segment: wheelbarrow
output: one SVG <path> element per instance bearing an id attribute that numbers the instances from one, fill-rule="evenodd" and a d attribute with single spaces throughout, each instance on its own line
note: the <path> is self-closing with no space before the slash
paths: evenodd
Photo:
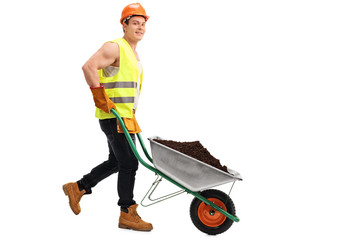
<path id="1" fill-rule="evenodd" d="M 222 233 L 229 229 L 234 222 L 239 222 L 239 218 L 235 214 L 235 206 L 229 195 L 236 181 L 242 179 L 241 175 L 234 170 L 228 168 L 228 173 L 218 169 L 157 142 L 155 140 L 161 138 L 157 137 L 149 138 L 152 156 L 150 156 L 145 146 L 140 133 L 136 134 L 145 155 L 152 165 L 149 164 L 142 159 L 137 150 L 135 145 L 130 136 L 121 117 L 115 109 L 110 110 L 117 118 L 123 130 L 127 140 L 136 158 L 143 166 L 152 171 L 157 175 L 155 182 L 153 183 L 141 202 L 142 206 L 146 207 L 186 192 L 194 196 L 190 206 L 190 216 L 193 223 L 199 230 L 210 235 L 214 235 Z M 150 198 L 163 178 L 176 185 L 182 190 L 154 199 Z M 228 194 L 216 189 L 210 188 L 233 182 Z M 144 201 L 147 197 L 151 202 L 151 204 L 145 204 Z"/>

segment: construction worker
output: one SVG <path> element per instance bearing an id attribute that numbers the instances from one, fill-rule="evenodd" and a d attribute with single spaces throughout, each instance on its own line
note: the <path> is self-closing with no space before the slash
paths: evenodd
<path id="1" fill-rule="evenodd" d="M 146 22 L 149 18 L 144 9 L 138 2 L 127 6 L 123 9 L 120 21 L 123 27 L 124 37 L 105 43 L 82 67 L 86 81 L 92 92 L 96 108 L 95 116 L 99 119 L 101 129 L 106 135 L 109 148 L 109 155 L 108 160 L 95 167 L 79 181 L 68 183 L 63 186 L 64 193 L 68 196 L 71 209 L 76 215 L 80 213 L 81 209 L 79 204 L 80 200 L 84 194 L 89 194 L 92 192 L 91 188 L 104 179 L 114 173 L 118 173 L 118 181 L 117 185 L 119 198 L 118 204 L 120 207 L 119 228 L 124 228 L 142 231 L 149 231 L 153 229 L 152 224 L 142 220 L 137 213 L 137 205 L 133 198 L 133 192 L 136 172 L 138 168 L 138 163 L 115 116 L 109 111 L 114 107 L 123 118 L 126 127 L 135 143 L 135 134 L 141 131 L 135 117 L 135 113 L 137 106 L 141 89 L 143 73 L 139 57 L 136 51 L 137 44 L 143 37 L 145 33 L 145 26 Z"/>

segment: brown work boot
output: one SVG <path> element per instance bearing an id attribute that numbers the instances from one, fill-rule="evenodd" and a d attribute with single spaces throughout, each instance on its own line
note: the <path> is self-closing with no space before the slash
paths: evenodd
<path id="1" fill-rule="evenodd" d="M 67 195 L 69 198 L 69 203 L 70 207 L 74 213 L 74 214 L 78 215 L 81 211 L 81 209 L 79 203 L 82 197 L 85 193 L 86 191 L 84 190 L 80 191 L 78 186 L 76 182 L 72 182 L 64 185 L 63 186 L 63 190 L 66 196 Z"/>
<path id="2" fill-rule="evenodd" d="M 138 204 L 133 204 L 135 205 L 131 205 L 128 209 L 128 212 L 121 211 L 121 214 L 119 220 L 119 228 L 131 229 L 139 231 L 151 231 L 153 228 L 152 224 L 144 221 L 141 218 L 138 214 L 136 210 L 138 206 Z"/>

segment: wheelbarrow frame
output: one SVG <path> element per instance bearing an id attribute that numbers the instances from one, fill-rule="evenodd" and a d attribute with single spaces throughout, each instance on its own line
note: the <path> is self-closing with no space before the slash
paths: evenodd
<path id="1" fill-rule="evenodd" d="M 150 165 L 142 159 L 137 150 L 135 144 L 134 144 L 128 131 L 126 128 L 124 123 L 121 117 L 115 109 L 111 109 L 111 111 L 115 116 L 119 122 L 124 132 L 126 138 L 134 154 L 137 159 L 143 166 L 167 180 L 182 189 L 186 192 L 192 195 L 213 208 L 230 219 L 235 222 L 239 222 L 239 218 L 225 211 L 221 208 L 201 195 L 199 192 L 195 192 L 185 187 L 154 167 Z M 144 153 L 150 162 L 153 164 L 153 161 L 148 152 L 145 146 L 141 136 L 140 133 L 136 134 Z"/>

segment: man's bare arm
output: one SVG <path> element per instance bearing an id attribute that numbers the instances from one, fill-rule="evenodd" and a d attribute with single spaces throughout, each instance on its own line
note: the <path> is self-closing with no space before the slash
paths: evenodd
<path id="1" fill-rule="evenodd" d="M 92 56 L 90 58 L 83 66 L 82 68 L 87 84 L 91 87 L 100 87 L 99 77 L 98 74 L 98 70 L 106 67 L 111 65 L 118 64 L 119 56 L 119 49 L 117 44 L 115 43 L 107 42 Z"/>

